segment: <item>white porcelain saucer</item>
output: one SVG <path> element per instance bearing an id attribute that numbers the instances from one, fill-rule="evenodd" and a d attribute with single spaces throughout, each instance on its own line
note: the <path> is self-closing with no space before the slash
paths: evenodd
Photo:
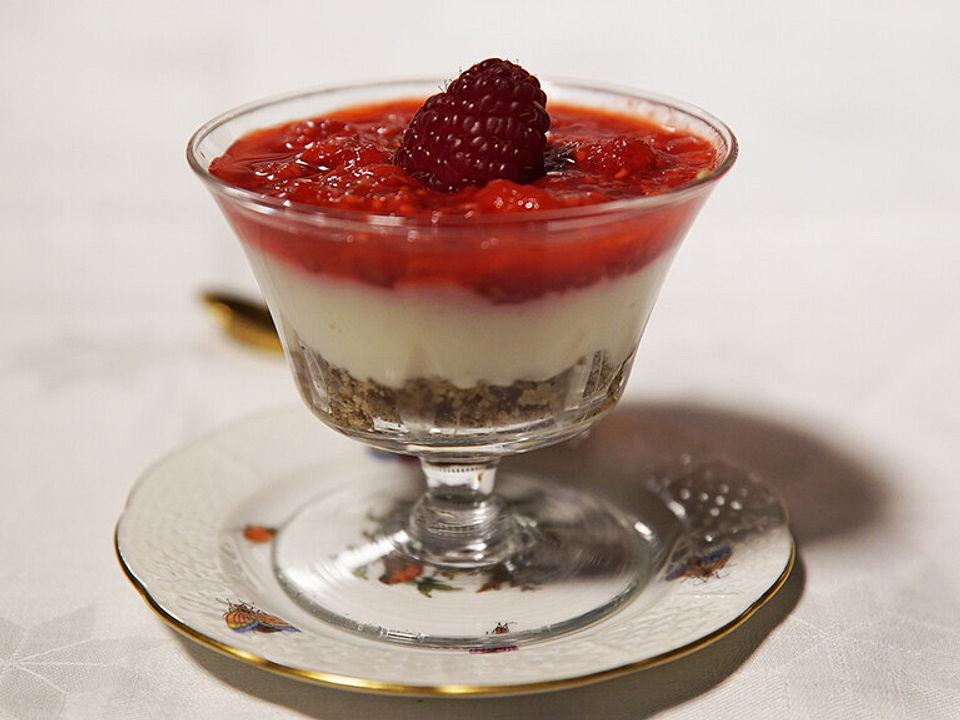
<path id="1" fill-rule="evenodd" d="M 372 640 L 322 622 L 285 594 L 273 572 L 271 555 L 274 533 L 306 500 L 400 467 L 405 460 L 374 452 L 326 428 L 303 408 L 293 408 L 257 416 L 224 428 L 168 456 L 146 472 L 133 489 L 116 529 L 116 549 L 122 568 L 150 606 L 170 625 L 194 640 L 244 662 L 311 682 L 372 692 L 417 695 L 506 695 L 568 687 L 618 675 L 676 658 L 715 640 L 743 622 L 783 584 L 793 563 L 794 548 L 782 503 L 765 484 L 715 453 L 614 411 L 583 439 L 504 461 L 501 473 L 519 469 L 590 488 L 640 518 L 637 527 L 656 549 L 654 576 L 623 609 L 585 629 L 539 643 L 511 645 L 509 617 L 489 618 L 491 643 L 467 651 L 431 649 Z M 408 589 L 402 600 L 429 606 L 439 594 Z M 406 472 L 415 474 L 417 465 L 406 464 Z"/>

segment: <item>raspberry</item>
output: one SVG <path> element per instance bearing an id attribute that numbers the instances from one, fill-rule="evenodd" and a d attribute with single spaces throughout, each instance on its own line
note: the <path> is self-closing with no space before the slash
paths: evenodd
<path id="1" fill-rule="evenodd" d="M 420 107 L 403 134 L 394 162 L 430 189 L 445 192 L 455 192 L 469 185 L 482 186 L 494 179 L 504 179 L 519 183 L 528 183 L 544 175 L 544 151 L 550 120 L 545 108 L 546 97 L 537 79 L 519 66 L 501 59 L 491 58 L 473 66 L 448 85 L 446 91 L 432 96 Z"/>

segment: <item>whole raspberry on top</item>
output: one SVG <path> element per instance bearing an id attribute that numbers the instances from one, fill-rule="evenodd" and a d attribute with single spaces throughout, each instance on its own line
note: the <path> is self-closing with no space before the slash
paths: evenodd
<path id="1" fill-rule="evenodd" d="M 545 108 L 546 97 L 537 79 L 519 66 L 501 59 L 491 58 L 472 66 L 449 84 L 446 91 L 432 96 L 420 107 L 403 134 L 394 162 L 429 188 L 443 192 L 455 192 L 469 185 L 483 186 L 492 179 L 505 179 L 520 183 L 531 182 L 544 174 L 544 151 L 550 120 Z"/>

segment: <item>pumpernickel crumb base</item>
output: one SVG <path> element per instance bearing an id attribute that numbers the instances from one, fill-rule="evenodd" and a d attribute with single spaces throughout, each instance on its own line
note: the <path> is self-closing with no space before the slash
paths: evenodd
<path id="1" fill-rule="evenodd" d="M 441 378 L 424 377 L 407 380 L 401 387 L 392 387 L 367 379 L 357 379 L 344 369 L 329 364 L 320 355 L 301 345 L 292 356 L 301 390 L 317 411 L 326 416 L 336 426 L 363 433 L 393 431 L 404 434 L 415 428 L 450 430 L 479 429 L 487 432 L 500 428 L 514 428 L 554 421 L 573 415 L 579 420 L 602 412 L 616 402 L 622 389 L 630 358 L 616 365 L 610 363 L 602 352 L 584 359 L 561 373 L 543 381 L 519 380 L 507 386 L 479 382 L 472 387 L 461 388 Z"/>

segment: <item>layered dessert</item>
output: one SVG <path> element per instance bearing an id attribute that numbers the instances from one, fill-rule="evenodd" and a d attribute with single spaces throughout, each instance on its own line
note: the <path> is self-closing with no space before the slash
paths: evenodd
<path id="1" fill-rule="evenodd" d="M 244 193 L 245 202 L 217 198 L 245 246 L 295 368 L 301 392 L 321 418 L 353 434 L 408 444 L 469 444 L 477 438 L 561 434 L 610 407 L 622 391 L 635 349 L 677 244 L 705 197 L 696 186 L 720 167 L 725 149 L 684 121 L 684 114 L 653 103 L 600 107 L 548 102 L 538 82 L 517 66 L 500 60 L 477 64 L 429 100 L 400 98 L 341 109 L 249 132 L 210 163 L 209 174 Z"/>

